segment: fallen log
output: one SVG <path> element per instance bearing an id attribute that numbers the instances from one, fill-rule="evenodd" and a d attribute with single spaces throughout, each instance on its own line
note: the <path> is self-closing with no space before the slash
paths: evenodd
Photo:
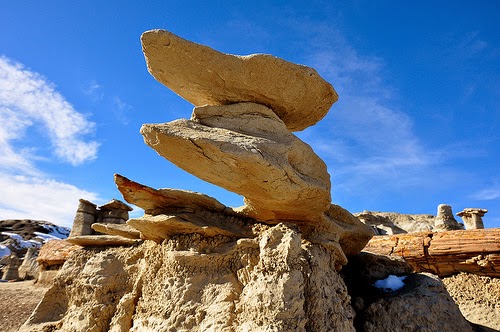
<path id="1" fill-rule="evenodd" d="M 490 229 L 461 230 L 442 232 L 423 232 L 373 237 L 362 251 L 391 256 L 400 256 L 413 267 L 416 272 L 429 272 L 442 277 L 451 275 L 460 272 L 464 272 L 493 277 L 500 277 L 500 227 Z"/>

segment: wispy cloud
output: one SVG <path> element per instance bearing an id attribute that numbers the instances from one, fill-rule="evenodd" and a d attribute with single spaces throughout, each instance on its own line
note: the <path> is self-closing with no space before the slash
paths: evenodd
<path id="1" fill-rule="evenodd" d="M 83 190 L 72 185 L 47 178 L 17 175 L 16 176 L 0 174 L 0 214 L 0 219 L 42 219 L 71 228 L 79 199 L 83 198 L 94 202 L 99 199 L 97 194 Z"/>
<path id="2" fill-rule="evenodd" d="M 24 130 L 30 125 L 35 123 L 44 127 L 48 137 L 52 143 L 54 153 L 64 161 L 74 165 L 78 165 L 96 158 L 99 145 L 96 141 L 84 140 L 84 136 L 93 132 L 95 124 L 89 121 L 80 113 L 76 111 L 73 107 L 60 93 L 55 90 L 54 85 L 37 73 L 27 69 L 22 65 L 2 56 L 0 60 L 0 108 L 15 112 L 18 125 L 11 129 Z M 16 134 L 5 134 L 5 128 L 0 128 L 3 133 L 0 136 L 8 137 Z"/>
<path id="3" fill-rule="evenodd" d="M 79 198 L 97 200 L 99 195 L 53 179 L 37 168 L 37 162 L 51 159 L 55 156 L 62 161 L 75 166 L 96 159 L 99 143 L 85 137 L 93 133 L 95 125 L 73 107 L 55 88 L 46 78 L 1 55 L 0 63 L 0 219 L 42 219 L 71 227 Z M 52 157 L 46 153 L 46 141 L 50 142 Z M 34 140 L 31 136 L 35 132 L 40 136 L 40 140 Z"/>
<path id="4" fill-rule="evenodd" d="M 115 117 L 118 121 L 124 125 L 128 125 L 129 123 L 129 114 L 133 109 L 133 107 L 125 102 L 120 98 L 118 97 L 114 97 L 113 100 L 113 113 Z"/>
<path id="5" fill-rule="evenodd" d="M 104 92 L 103 94 L 102 89 L 103 88 L 97 81 L 93 80 L 91 80 L 83 87 L 82 92 L 87 95 L 89 96 L 95 101 L 101 100 L 104 96 Z"/>
<path id="6" fill-rule="evenodd" d="M 370 188 L 375 183 L 395 187 L 410 186 L 416 184 L 420 176 L 433 165 L 441 161 L 442 156 L 439 151 L 431 151 L 424 146 L 414 130 L 413 120 L 406 110 L 401 110 L 395 101 L 398 91 L 384 81 L 384 61 L 378 57 L 360 54 L 344 37 L 341 33 L 330 26 L 295 22 L 301 30 L 306 32 L 309 47 L 305 47 L 306 53 L 304 62 L 313 67 L 328 81 L 332 83 L 339 93 L 339 99 L 325 119 L 316 126 L 299 135 L 309 142 L 326 161 L 332 173 L 334 181 L 339 181 L 342 185 L 334 185 L 335 191 L 344 188 Z"/>
<path id="7" fill-rule="evenodd" d="M 499 199 L 500 197 L 500 190 L 499 186 L 494 188 L 489 188 L 481 190 L 471 195 L 470 197 L 475 200 L 492 200 Z"/>

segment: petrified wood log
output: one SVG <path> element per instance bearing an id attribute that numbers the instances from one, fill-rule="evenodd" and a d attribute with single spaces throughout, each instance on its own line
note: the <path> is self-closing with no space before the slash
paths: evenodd
<path id="1" fill-rule="evenodd" d="M 392 256 L 400 256 L 412 266 L 416 272 L 429 272 L 442 277 L 461 272 L 465 272 L 493 277 L 500 277 L 500 228 L 484 229 L 458 231 L 452 231 L 436 233 L 430 232 L 424 232 L 386 236 L 377 236 L 372 238 L 363 251 Z"/>

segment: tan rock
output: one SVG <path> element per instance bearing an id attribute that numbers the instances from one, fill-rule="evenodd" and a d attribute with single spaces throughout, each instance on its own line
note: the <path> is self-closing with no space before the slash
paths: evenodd
<path id="1" fill-rule="evenodd" d="M 445 204 L 440 204 L 437 208 L 437 215 L 435 219 L 435 224 L 433 230 L 438 232 L 445 231 L 458 230 L 462 230 L 463 228 L 456 220 L 452 212 L 452 206 Z"/>
<path id="2" fill-rule="evenodd" d="M 482 218 L 482 217 L 489 211 L 485 209 L 473 208 L 467 208 L 462 211 L 456 214 L 461 217 L 464 223 L 466 229 L 484 229 L 484 224 Z"/>
<path id="3" fill-rule="evenodd" d="M 232 104 L 240 102 L 252 102 L 269 106 L 281 118 L 291 132 L 302 130 L 316 123 L 324 117 L 333 103 L 339 98 L 330 84 L 322 79 L 314 69 L 304 66 L 294 64 L 270 55 L 260 54 L 238 56 L 221 53 L 208 47 L 185 40 L 165 30 L 151 30 L 142 34 L 141 41 L 149 72 L 160 82 L 168 87 L 195 106 Z"/>
<path id="4" fill-rule="evenodd" d="M 82 247 L 76 246 L 65 240 L 57 240 L 53 239 L 55 240 L 50 240 L 43 245 L 40 250 L 37 258 L 37 262 L 41 265 L 47 266 L 62 265 L 68 258 L 72 252 Z"/>
<path id="5" fill-rule="evenodd" d="M 221 214 L 211 214 L 207 213 L 203 216 L 199 214 L 186 213 L 175 215 L 161 215 L 151 216 L 147 215 L 140 218 L 131 219 L 126 223 L 141 232 L 143 238 L 160 242 L 174 235 L 183 234 L 191 234 L 195 233 L 211 237 L 219 235 L 229 236 L 227 237 L 246 238 L 255 237 L 250 226 L 236 220 L 236 218 L 232 218 Z"/>
<path id="6" fill-rule="evenodd" d="M 483 330 L 493 332 L 497 331 L 500 326 L 500 312 L 499 308 L 500 302 L 500 278 L 495 278 L 466 273 L 461 273 L 444 278 L 443 282 L 447 290 L 459 307 L 461 312 L 467 320 L 480 326 L 489 328 L 492 330 Z"/>
<path id="7" fill-rule="evenodd" d="M 210 331 L 234 332 L 239 331 L 275 331 L 322 332 L 333 331 L 354 332 L 354 314 L 344 282 L 335 269 L 335 258 L 327 248 L 313 244 L 302 238 L 297 229 L 280 224 L 261 233 L 258 238 L 236 240 L 222 236 L 207 238 L 198 234 L 180 235 L 158 244 L 152 241 L 145 241 L 137 246 L 114 248 L 84 248 L 71 257 L 70 261 L 64 265 L 39 305 L 20 331 L 191 331 L 195 332 Z"/>
<path id="8" fill-rule="evenodd" d="M 314 152 L 311 147 L 286 130 L 283 123 L 280 131 L 274 134 L 259 129 L 269 124 L 270 128 L 279 127 L 280 121 L 271 110 L 261 105 L 245 103 L 232 105 L 208 108 L 213 116 L 216 109 L 220 115 L 217 120 L 222 128 L 206 126 L 199 122 L 205 121 L 199 109 L 194 110 L 194 120 L 177 120 L 166 124 L 144 125 L 141 129 L 145 142 L 161 155 L 178 166 L 202 179 L 244 196 L 246 206 L 241 212 L 253 218 L 264 221 L 275 220 L 293 220 L 300 221 L 317 219 L 330 205 L 330 179 L 325 164 Z M 227 109 L 234 109 L 245 115 L 245 119 L 225 115 L 233 113 Z M 239 132 L 239 125 L 243 120 L 252 123 Z M 260 123 L 256 127 L 253 123 Z"/>
<path id="9" fill-rule="evenodd" d="M 28 248 L 27 252 L 24 258 L 22 263 L 19 267 L 19 278 L 22 280 L 36 279 L 38 277 L 39 269 L 39 265 L 36 260 L 39 250 L 36 248 Z"/>
<path id="10" fill-rule="evenodd" d="M 116 224 L 104 223 L 106 224 L 99 223 L 95 223 L 92 225 L 92 229 L 97 232 L 108 235 L 117 235 L 132 239 L 140 239 L 140 232 L 134 228 L 126 224 Z"/>
<path id="11" fill-rule="evenodd" d="M 80 198 L 76 214 L 74 220 L 70 235 L 70 237 L 84 235 L 88 235 L 92 234 L 91 226 L 95 221 L 97 214 L 97 206 L 89 201 Z"/>
<path id="12" fill-rule="evenodd" d="M 77 236 L 66 239 L 69 243 L 85 247 L 90 246 L 123 246 L 132 245 L 141 241 L 132 239 L 117 235 L 83 235 L 81 236 Z"/>
<path id="13" fill-rule="evenodd" d="M 349 257 L 359 253 L 373 236 L 374 233 L 371 227 L 362 223 L 353 215 L 348 211 L 340 206 L 332 204 L 326 214 L 329 220 L 334 224 L 334 228 L 331 231 L 339 234 L 339 243 L 344 253 Z"/>
<path id="14" fill-rule="evenodd" d="M 126 201 L 144 209 L 146 214 L 152 215 L 165 214 L 174 214 L 178 212 L 205 210 L 216 212 L 223 212 L 227 207 L 213 198 L 203 194 L 185 190 L 173 189 L 154 189 L 131 180 L 116 173 L 114 179 L 117 186 Z"/>

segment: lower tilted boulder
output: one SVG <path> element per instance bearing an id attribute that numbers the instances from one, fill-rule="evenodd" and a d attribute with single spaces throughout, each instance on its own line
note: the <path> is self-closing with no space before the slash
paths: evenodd
<path id="1" fill-rule="evenodd" d="M 291 220 L 300 221 L 316 219 L 318 215 L 327 210 L 331 202 L 330 191 L 330 177 L 327 171 L 326 165 L 310 146 L 288 131 L 284 123 L 268 108 L 262 105 L 251 103 L 238 103 L 233 105 L 202 107 L 195 108 L 191 120 L 182 119 L 162 124 L 144 124 L 141 129 L 145 142 L 162 156 L 188 172 L 204 180 L 244 196 L 246 205 L 242 210 L 248 216 L 262 221 L 273 220 Z"/>

